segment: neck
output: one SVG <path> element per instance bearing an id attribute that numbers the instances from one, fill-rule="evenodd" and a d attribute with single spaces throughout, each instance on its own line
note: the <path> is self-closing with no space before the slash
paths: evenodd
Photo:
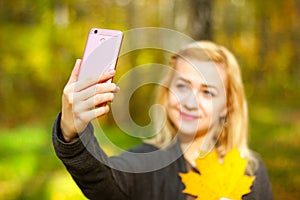
<path id="1" fill-rule="evenodd" d="M 186 138 L 180 138 L 181 140 L 181 148 L 184 156 L 187 161 L 194 167 L 196 166 L 195 163 L 195 159 L 198 157 L 205 138 L 205 136 L 200 136 L 202 137 L 197 137 L 190 140 Z"/>

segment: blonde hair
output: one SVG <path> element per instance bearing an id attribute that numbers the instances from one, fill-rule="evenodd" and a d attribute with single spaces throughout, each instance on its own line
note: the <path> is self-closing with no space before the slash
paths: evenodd
<path id="1" fill-rule="evenodd" d="M 170 64 L 171 68 L 176 68 L 176 62 L 179 57 L 187 57 L 203 61 L 212 61 L 223 66 L 228 77 L 227 89 L 227 113 L 222 131 L 217 141 L 215 148 L 217 151 L 220 158 L 224 157 L 228 151 L 235 147 L 240 151 L 241 155 L 249 160 L 247 169 L 247 173 L 253 175 L 257 167 L 257 160 L 255 156 L 248 147 L 248 112 L 246 99 L 243 86 L 239 64 L 233 54 L 226 48 L 209 41 L 199 41 L 189 45 L 171 57 Z M 175 138 L 176 131 L 170 120 L 167 118 L 166 124 L 155 137 L 146 141 L 160 148 L 167 146 Z M 162 81 L 162 85 L 166 86 L 168 87 L 158 87 L 156 97 L 156 103 L 166 109 L 167 105 L 169 88 L 175 70 L 171 70 Z M 161 112 L 155 116 L 154 123 L 161 124 L 162 118 Z"/>

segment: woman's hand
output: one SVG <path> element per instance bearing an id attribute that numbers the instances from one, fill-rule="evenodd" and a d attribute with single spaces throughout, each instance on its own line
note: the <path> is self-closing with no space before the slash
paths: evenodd
<path id="1" fill-rule="evenodd" d="M 81 63 L 81 59 L 77 59 L 73 70 L 69 80 L 64 89 L 62 99 L 62 114 L 60 126 L 62 131 L 63 136 L 66 142 L 70 142 L 74 140 L 78 137 L 78 134 L 84 131 L 90 121 L 109 112 L 109 107 L 107 103 L 112 101 L 114 97 L 114 93 L 119 92 L 119 87 L 113 83 L 105 82 L 112 78 L 115 74 L 115 70 L 109 70 L 100 75 L 96 75 L 87 79 L 77 82 L 79 72 Z"/>

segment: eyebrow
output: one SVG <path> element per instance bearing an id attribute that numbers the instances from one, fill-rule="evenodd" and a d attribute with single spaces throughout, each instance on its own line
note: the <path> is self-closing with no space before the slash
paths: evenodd
<path id="1" fill-rule="evenodd" d="M 217 87 L 213 86 L 214 85 L 210 85 L 203 83 L 202 82 L 201 87 L 216 89 L 214 90 L 218 91 Z M 189 84 L 192 85 L 192 82 L 191 81 L 186 79 L 182 77 L 178 77 L 175 79 L 180 80 Z"/>

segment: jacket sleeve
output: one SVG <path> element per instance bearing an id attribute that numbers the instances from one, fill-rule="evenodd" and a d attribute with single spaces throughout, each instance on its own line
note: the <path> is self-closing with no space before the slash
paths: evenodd
<path id="1" fill-rule="evenodd" d="M 268 176 L 267 170 L 264 164 L 261 159 L 258 158 L 259 164 L 258 168 L 255 174 L 255 179 L 253 185 L 251 189 L 253 191 L 247 195 L 243 197 L 243 200 L 253 200 L 251 199 L 260 200 L 274 200 L 272 190 L 271 183 Z"/>
<path id="2" fill-rule="evenodd" d="M 259 198 L 256 199 L 268 200 L 272 200 L 274 199 L 273 196 L 271 182 L 270 182 L 266 167 L 265 167 L 264 163 L 260 160 L 259 165 L 259 167 L 256 174 L 257 180 L 256 186 L 259 191 Z"/>
<path id="3" fill-rule="evenodd" d="M 93 134 L 93 127 L 90 123 L 84 132 L 80 133 L 80 139 L 72 143 L 66 143 L 63 139 L 60 127 L 61 114 L 60 113 L 54 124 L 53 129 L 52 139 L 54 147 L 56 154 L 63 163 L 68 171 L 71 175 L 85 196 L 91 199 L 123 200 L 128 199 L 128 194 L 121 188 L 119 184 L 116 180 L 115 174 L 112 169 L 105 164 L 108 159 L 106 155 L 100 147 L 96 139 Z"/>

